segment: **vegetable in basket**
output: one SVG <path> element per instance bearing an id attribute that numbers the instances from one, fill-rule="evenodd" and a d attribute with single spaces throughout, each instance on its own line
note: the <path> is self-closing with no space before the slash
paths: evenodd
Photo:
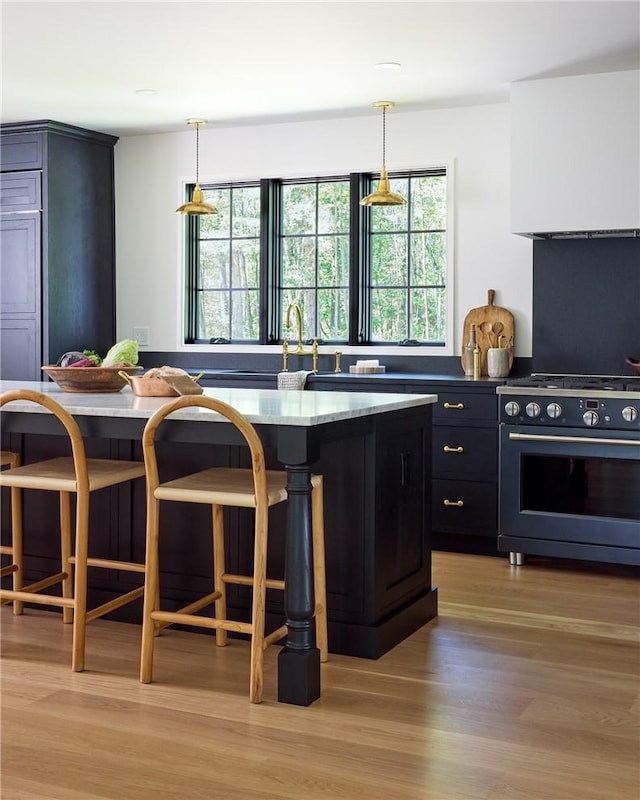
<path id="1" fill-rule="evenodd" d="M 82 351 L 70 351 L 63 354 L 57 361 L 57 366 L 64 367 L 88 367 L 99 366 L 108 367 L 121 366 L 125 367 L 136 366 L 138 362 L 138 343 L 134 340 L 127 339 L 119 341 L 111 347 L 103 360 L 96 351 L 86 349 Z"/>
<path id="2" fill-rule="evenodd" d="M 86 349 L 82 351 L 87 360 L 89 360 L 93 365 L 97 366 L 101 366 L 102 362 L 102 358 L 100 356 L 96 351 Z"/>
<path id="3" fill-rule="evenodd" d="M 83 352 L 75 351 L 68 351 L 59 358 L 57 362 L 57 366 L 64 367 L 68 367 L 76 365 L 83 366 L 81 365 L 89 366 L 92 364 L 84 364 L 88 360 Z"/>
<path id="4" fill-rule="evenodd" d="M 138 362 L 138 345 L 137 341 L 130 339 L 125 339 L 113 345 L 107 353 L 102 362 L 101 366 L 105 367 L 122 366 L 136 366 Z"/>
<path id="5" fill-rule="evenodd" d="M 77 351 L 70 351 L 63 354 L 58 360 L 56 365 L 63 367 L 85 367 L 100 366 L 102 359 L 95 351 L 85 350 L 81 352 Z"/>

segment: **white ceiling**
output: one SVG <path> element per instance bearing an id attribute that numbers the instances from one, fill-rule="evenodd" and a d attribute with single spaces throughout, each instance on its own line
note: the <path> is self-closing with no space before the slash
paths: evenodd
<path id="1" fill-rule="evenodd" d="M 219 126 L 371 114 L 374 100 L 394 99 L 400 111 L 505 101 L 512 81 L 640 67 L 640 1 L 593 1 L 415 2 L 243 2 L 96 1 L 41 2 L 2 0 L 2 122 L 51 119 L 122 136 L 184 129 L 187 117 L 202 117 Z M 386 73 L 373 68 L 380 61 L 401 62 L 402 69 Z M 155 96 L 139 96 L 137 89 L 157 89 Z"/>

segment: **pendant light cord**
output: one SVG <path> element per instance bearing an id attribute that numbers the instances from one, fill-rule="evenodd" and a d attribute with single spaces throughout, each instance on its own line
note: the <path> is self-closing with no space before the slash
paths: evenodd
<path id="1" fill-rule="evenodd" d="M 196 185 L 200 186 L 199 185 L 199 123 L 196 123 Z"/>
<path id="2" fill-rule="evenodd" d="M 386 106 L 383 106 L 382 111 L 382 164 L 383 170 L 386 169 Z"/>

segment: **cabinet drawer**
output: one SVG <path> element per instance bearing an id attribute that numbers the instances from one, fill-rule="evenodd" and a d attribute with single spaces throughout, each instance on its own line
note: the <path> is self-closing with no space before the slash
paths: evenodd
<path id="1" fill-rule="evenodd" d="M 497 432 L 495 428 L 472 428 L 448 426 L 434 426 L 432 432 L 432 474 L 437 477 L 448 475 L 454 477 L 465 475 L 472 475 L 487 479 L 493 478 L 497 475 L 498 445 Z"/>
<path id="2" fill-rule="evenodd" d="M 490 536 L 497 536 L 497 482 L 480 482 L 457 480 L 433 479 L 432 484 L 432 526 L 434 531 L 446 533 L 471 534 Z"/>
<path id="3" fill-rule="evenodd" d="M 438 400 L 433 409 L 434 421 L 456 424 L 469 420 L 476 420 L 497 421 L 498 417 L 497 408 L 497 395 L 490 393 L 473 393 L 451 390 L 437 391 Z"/>
<path id="4" fill-rule="evenodd" d="M 7 134 L 2 135 L 1 143 L 2 151 L 2 172 L 32 169 L 41 169 L 43 165 L 43 136 L 39 133 Z"/>
<path id="5" fill-rule="evenodd" d="M 36 211 L 41 209 L 41 174 L 38 170 L 30 172 L 17 172 L 0 175 L 0 208 L 5 212 L 31 210 Z"/>

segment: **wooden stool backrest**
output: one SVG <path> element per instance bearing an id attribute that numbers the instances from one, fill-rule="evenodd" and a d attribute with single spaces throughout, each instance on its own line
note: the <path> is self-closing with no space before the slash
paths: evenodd
<path id="1" fill-rule="evenodd" d="M 181 409 L 196 406 L 216 412 L 225 417 L 241 434 L 250 450 L 256 502 L 256 506 L 268 506 L 264 451 L 261 440 L 254 426 L 236 409 L 223 401 L 201 395 L 188 395 L 179 397 L 161 406 L 149 419 L 143 431 L 142 443 L 147 479 L 148 491 L 153 492 L 160 482 L 155 449 L 155 439 L 158 428 L 163 420 L 172 413 Z M 203 422 L 203 424 L 221 424 L 215 423 Z"/>
<path id="2" fill-rule="evenodd" d="M 0 408 L 6 404 L 16 400 L 27 400 L 45 408 L 53 414 L 63 425 L 70 439 L 78 493 L 82 490 L 88 491 L 89 484 L 85 448 L 80 428 L 71 414 L 61 405 L 49 395 L 30 389 L 13 389 L 0 394 Z"/>

